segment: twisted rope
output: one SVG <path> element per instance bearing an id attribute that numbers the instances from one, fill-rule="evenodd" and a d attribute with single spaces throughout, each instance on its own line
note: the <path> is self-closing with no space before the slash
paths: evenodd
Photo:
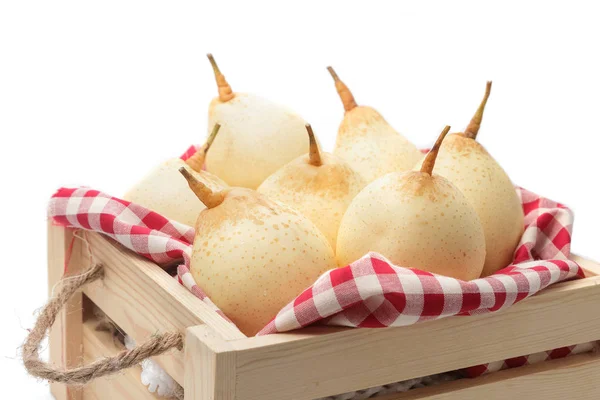
<path id="1" fill-rule="evenodd" d="M 134 366 L 150 357 L 160 355 L 173 348 L 183 349 L 183 336 L 179 333 L 167 333 L 156 335 L 141 345 L 131 350 L 125 350 L 114 356 L 99 359 L 87 365 L 70 369 L 60 369 L 42 361 L 39 356 L 40 346 L 48 331 L 54 323 L 57 316 L 67 302 L 77 290 L 87 284 L 102 278 L 104 274 L 102 264 L 97 264 L 82 275 L 61 279 L 62 288 L 58 294 L 50 300 L 42 310 L 33 328 L 30 332 L 23 347 L 23 360 L 26 370 L 33 376 L 53 382 L 57 382 L 72 385 L 82 385 L 96 378 L 109 375 Z"/>

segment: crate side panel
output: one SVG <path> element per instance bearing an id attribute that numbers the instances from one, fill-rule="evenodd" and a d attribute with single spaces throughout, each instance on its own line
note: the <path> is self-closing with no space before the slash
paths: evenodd
<path id="1" fill-rule="evenodd" d="M 600 315 L 596 312 L 600 304 L 600 276 L 566 283 L 554 289 L 549 289 L 502 312 L 474 317 L 457 317 L 400 328 L 347 330 L 335 333 L 315 336 L 296 334 L 290 335 L 290 342 L 283 340 L 286 335 L 275 335 L 230 342 L 237 348 L 237 388 L 240 400 L 258 397 L 262 399 L 312 399 L 395 382 L 555 348 L 600 339 Z"/>
<path id="2" fill-rule="evenodd" d="M 596 400 L 600 397 L 600 358 L 594 354 L 582 354 L 564 359 L 548 361 L 539 364 L 502 371 L 474 379 L 465 379 L 428 388 L 416 389 L 406 393 L 392 394 L 378 397 L 377 400 L 462 400 L 501 399 L 556 400 L 570 399 L 585 400 Z"/>
<path id="3" fill-rule="evenodd" d="M 60 312 L 49 334 L 49 357 L 50 363 L 61 368 L 70 368 L 80 366 L 82 361 L 82 293 L 76 293 L 65 305 L 64 309 Z M 84 264 L 81 258 L 81 246 L 76 244 L 71 248 L 73 236 L 73 231 L 60 226 L 56 226 L 49 222 L 48 227 L 48 292 L 51 297 L 56 285 L 63 276 L 68 253 L 70 253 L 69 273 L 75 274 L 79 273 Z M 59 383 L 50 383 L 51 394 L 58 400 L 82 400 L 82 393 L 80 388 L 67 386 Z"/>

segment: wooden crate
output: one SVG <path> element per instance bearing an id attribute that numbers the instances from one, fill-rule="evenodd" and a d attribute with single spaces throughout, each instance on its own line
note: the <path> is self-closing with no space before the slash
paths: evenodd
<path id="1" fill-rule="evenodd" d="M 174 350 L 154 359 L 184 388 L 186 400 L 214 399 L 219 400 L 309 400 L 551 349 L 600 339 L 600 264 L 576 256 L 572 257 L 586 270 L 586 279 L 557 284 L 503 312 L 471 317 L 455 317 L 399 328 L 375 329 L 356 329 L 313 327 L 290 333 L 248 338 L 220 317 L 155 264 L 137 255 L 99 234 L 89 233 L 88 238 L 96 260 L 105 266 L 105 278 L 84 288 L 83 293 L 72 298 L 52 329 L 50 339 L 50 356 L 53 363 L 65 367 L 74 367 L 85 361 L 116 353 L 116 345 L 108 333 L 94 331 L 93 320 L 86 313 L 86 302 L 90 300 L 139 343 L 158 332 L 178 331 L 185 334 L 185 351 Z M 600 399 L 600 355 L 584 354 L 491 374 L 480 378 L 459 380 L 434 387 L 413 390 L 407 393 L 384 396 L 381 400 L 442 399 L 449 400 L 522 398 L 534 399 Z M 57 400 L 120 399 L 155 399 L 140 383 L 139 370 L 133 369 L 112 377 L 104 378 L 81 388 L 70 388 L 57 384 L 52 384 L 51 389 Z M 63 275 L 65 256 L 74 232 L 60 227 L 49 226 L 49 284 L 51 288 Z M 81 240 L 75 240 L 69 269 L 90 267 L 90 260 Z"/>

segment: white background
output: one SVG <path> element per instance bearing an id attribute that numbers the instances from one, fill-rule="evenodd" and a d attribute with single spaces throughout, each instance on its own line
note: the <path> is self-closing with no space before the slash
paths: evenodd
<path id="1" fill-rule="evenodd" d="M 26 399 L 46 399 L 47 385 L 25 376 L 17 351 L 33 321 L 33 313 L 46 299 L 45 206 L 53 191 L 63 185 L 87 185 L 118 196 L 161 159 L 178 156 L 192 143 L 202 142 L 206 130 L 207 104 L 217 91 L 205 53 L 213 52 L 234 90 L 254 92 L 290 105 L 311 123 L 326 149 L 331 149 L 343 110 L 325 66 L 332 64 L 354 93 L 358 103 L 376 107 L 396 129 L 420 146 L 429 146 L 445 124 L 462 131 L 478 105 L 487 79 L 495 81 L 479 138 L 517 184 L 573 207 L 576 214 L 573 251 L 599 260 L 597 203 L 600 88 L 598 49 L 600 25 L 592 2 L 495 2 L 422 2 L 412 5 L 394 1 L 210 2 L 117 1 L 95 2 L 69 1 L 0 1 L 0 203 L 2 270 L 0 292 L 0 378 L 3 393 Z"/>

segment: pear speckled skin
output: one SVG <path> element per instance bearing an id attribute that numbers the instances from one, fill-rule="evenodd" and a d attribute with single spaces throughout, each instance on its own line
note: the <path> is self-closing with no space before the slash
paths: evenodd
<path id="1" fill-rule="evenodd" d="M 481 221 L 485 235 L 487 250 L 486 260 L 482 276 L 487 276 L 507 266 L 512 262 L 515 250 L 521 238 L 524 228 L 524 217 L 522 207 L 514 186 L 508 176 L 502 168 L 482 146 L 476 140 L 466 137 L 462 134 L 451 134 L 445 139 L 441 147 L 437 158 L 435 170 L 438 174 L 444 176 L 460 189 L 473 206 Z"/>
<path id="2" fill-rule="evenodd" d="M 207 155 L 206 162 L 207 170 L 221 178 L 230 185 L 255 189 L 270 175 L 284 165 L 306 152 L 308 141 L 305 128 L 306 123 L 301 117 L 285 107 L 253 94 L 235 93 L 234 97 L 227 101 L 222 101 L 218 98 L 213 99 L 209 107 L 209 130 L 217 123 L 222 124 L 219 133 Z"/>
<path id="3" fill-rule="evenodd" d="M 190 168 L 182 159 L 172 159 L 163 163 L 150 172 L 124 195 L 125 200 L 144 206 L 168 218 L 189 226 L 194 226 L 200 213 L 205 207 L 191 191 L 179 172 L 179 168 L 184 167 L 198 179 L 206 184 L 211 190 L 220 191 L 227 187 L 226 183 L 217 177 L 205 171 L 197 172 Z"/>
<path id="4" fill-rule="evenodd" d="M 338 131 L 334 153 L 346 161 L 355 170 L 360 173 L 367 182 L 371 182 L 384 175 L 391 172 L 400 172 L 409 170 L 423 157 L 417 147 L 393 129 L 377 111 L 370 107 L 364 106 L 358 106 L 346 112 Z"/>
<path id="5" fill-rule="evenodd" d="M 271 198 L 282 202 L 298 210 L 312 221 L 326 236 L 333 249 L 335 249 L 339 225 L 346 210 L 354 197 L 367 185 L 363 178 L 341 159 L 330 154 L 320 153 L 322 165 L 316 166 L 311 164 L 309 154 L 303 155 L 280 169 L 264 181 L 257 191 Z"/>
<path id="6" fill-rule="evenodd" d="M 365 106 L 358 106 L 351 91 L 339 77 L 331 66 L 327 68 L 333 79 L 339 96 L 345 111 L 345 115 L 340 125 L 333 154 L 343 159 L 369 183 L 383 176 L 388 173 L 408 171 L 421 159 L 422 155 L 414 145 L 393 129 L 375 109 Z"/>
<path id="7" fill-rule="evenodd" d="M 254 335 L 261 329 L 290 301 L 318 278 L 323 272 L 336 267 L 333 251 L 323 234 L 307 218 L 288 206 L 272 200 L 250 189 L 232 188 L 225 191 L 224 201 L 218 206 L 204 210 L 198 218 L 191 262 L 191 272 L 196 282 L 225 314 L 247 335 Z"/>
<path id="8" fill-rule="evenodd" d="M 371 251 L 380 253 L 396 265 L 404 267 L 415 268 L 465 280 L 478 278 L 482 270 L 485 257 L 485 242 L 481 225 L 475 211 L 459 190 L 446 179 L 436 175 L 410 171 L 402 173 L 391 173 L 369 184 L 352 202 L 343 218 L 338 235 L 337 250 L 337 259 L 340 266 L 347 265 Z"/>

